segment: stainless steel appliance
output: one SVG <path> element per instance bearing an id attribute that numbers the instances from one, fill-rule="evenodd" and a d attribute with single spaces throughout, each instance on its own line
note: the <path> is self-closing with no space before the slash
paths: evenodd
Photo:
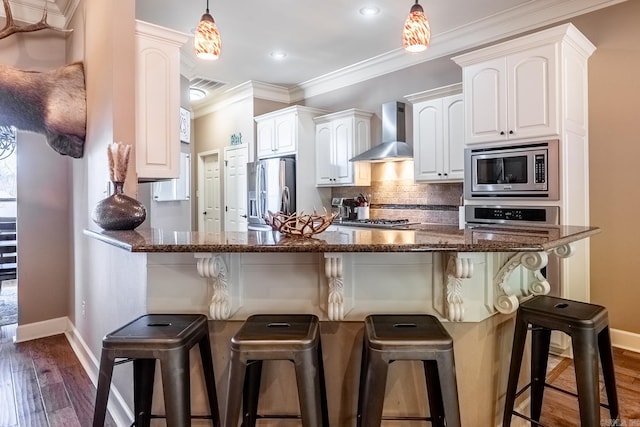
<path id="1" fill-rule="evenodd" d="M 381 162 L 390 161 L 413 160 L 413 147 L 406 142 L 406 134 L 405 103 L 393 101 L 382 104 L 382 142 L 375 146 L 350 159 L 349 161 Z"/>
<path id="2" fill-rule="evenodd" d="M 470 147 L 465 149 L 465 173 L 464 186 L 466 199 L 498 198 L 507 199 L 522 199 L 559 200 L 559 140 L 553 140 L 545 141 L 507 146 L 490 146 Z"/>
<path id="3" fill-rule="evenodd" d="M 357 216 L 357 213 L 355 209 L 358 205 L 358 201 L 354 198 L 332 198 L 332 209 L 333 213 L 338 213 L 337 222 L 341 222 L 349 220 L 355 220 Z"/>
<path id="4" fill-rule="evenodd" d="M 500 240 L 521 241 L 525 244 L 533 241 L 542 242 L 558 238 L 559 216 L 559 206 L 531 206 L 481 205 L 465 205 L 465 218 L 474 243 L 483 240 Z M 549 294 L 555 296 L 561 296 L 560 271 L 560 262 L 556 256 L 548 256 L 548 265 L 540 271 L 547 279 L 551 288 Z"/>
<path id="5" fill-rule="evenodd" d="M 296 186 L 295 157 L 282 157 L 259 160 L 247 163 L 248 207 L 247 205 L 248 225 L 248 230 L 261 230 L 270 229 L 263 217 L 270 211 L 274 213 L 279 212 L 290 214 L 296 212 Z"/>

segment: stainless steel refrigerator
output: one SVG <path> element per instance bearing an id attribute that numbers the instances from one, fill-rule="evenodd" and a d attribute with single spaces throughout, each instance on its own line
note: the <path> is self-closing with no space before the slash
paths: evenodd
<path id="1" fill-rule="evenodd" d="M 279 212 L 290 214 L 296 212 L 296 184 L 295 157 L 283 157 L 259 160 L 255 162 L 247 163 L 247 177 L 248 195 L 247 200 L 248 230 L 265 230 L 271 228 L 265 223 L 264 216 L 270 211 L 274 213 Z"/>

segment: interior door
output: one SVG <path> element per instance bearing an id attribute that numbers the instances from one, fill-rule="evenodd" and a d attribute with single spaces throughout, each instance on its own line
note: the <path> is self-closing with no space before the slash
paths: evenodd
<path id="1" fill-rule="evenodd" d="M 225 189 L 224 200 L 225 209 L 224 216 L 225 231 L 247 231 L 247 180 L 246 165 L 248 161 L 248 150 L 246 145 L 244 146 L 230 147 L 226 147 L 224 151 L 224 185 Z"/>
<path id="2" fill-rule="evenodd" d="M 203 193 L 203 202 L 201 211 L 202 219 L 202 225 L 201 231 L 210 232 L 220 232 L 222 228 L 221 189 L 220 162 L 219 153 L 207 155 L 203 159 L 204 184 Z"/>

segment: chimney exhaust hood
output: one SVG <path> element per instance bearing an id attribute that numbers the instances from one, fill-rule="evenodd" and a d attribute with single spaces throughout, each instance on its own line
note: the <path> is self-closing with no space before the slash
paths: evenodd
<path id="1" fill-rule="evenodd" d="M 411 146 L 406 143 L 405 126 L 405 103 L 393 101 L 382 104 L 382 143 L 348 160 L 352 162 L 358 161 L 373 162 L 400 161 L 413 159 L 413 150 Z"/>

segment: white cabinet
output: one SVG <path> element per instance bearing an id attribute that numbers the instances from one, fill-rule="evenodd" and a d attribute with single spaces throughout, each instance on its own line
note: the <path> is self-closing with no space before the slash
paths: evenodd
<path id="1" fill-rule="evenodd" d="M 255 117 L 256 127 L 256 155 L 258 159 L 271 157 L 294 156 L 296 160 L 296 211 L 310 213 L 316 211 L 321 213 L 325 207 L 330 212 L 331 193 L 329 188 L 317 188 L 313 172 L 315 161 L 315 128 L 314 117 L 327 114 L 327 111 L 308 107 L 295 105 Z"/>
<path id="2" fill-rule="evenodd" d="M 371 182 L 370 164 L 365 162 L 349 162 L 351 158 L 370 148 L 370 125 L 372 113 L 356 109 L 347 110 L 313 118 L 316 124 L 315 139 L 315 156 L 316 186 L 369 186 Z"/>
<path id="3" fill-rule="evenodd" d="M 418 102 L 413 105 L 414 163 L 415 181 L 462 181 L 464 174 L 464 103 L 462 94 L 457 94 L 444 97 Z"/>
<path id="4" fill-rule="evenodd" d="M 288 110 L 266 117 L 256 118 L 257 126 L 257 158 L 277 157 L 288 155 L 295 154 L 297 149 L 296 139 L 297 125 L 297 110 Z"/>
<path id="5" fill-rule="evenodd" d="M 515 43 L 507 50 L 503 44 L 481 50 L 480 59 L 473 53 L 454 58 L 457 63 L 463 66 L 463 80 L 466 117 L 465 139 L 467 144 L 555 136 L 560 135 L 559 122 L 560 100 L 558 84 L 560 76 L 559 56 L 562 50 L 558 43 L 542 39 L 539 46 L 524 48 Z M 492 49 L 496 49 L 498 57 L 485 57 Z"/>
<path id="6" fill-rule="evenodd" d="M 136 169 L 139 181 L 174 178 L 178 178 L 180 173 L 179 157 L 180 149 L 180 48 L 188 39 L 187 35 L 141 21 L 136 21 L 136 68 L 135 101 L 136 143 L 135 147 Z"/>

